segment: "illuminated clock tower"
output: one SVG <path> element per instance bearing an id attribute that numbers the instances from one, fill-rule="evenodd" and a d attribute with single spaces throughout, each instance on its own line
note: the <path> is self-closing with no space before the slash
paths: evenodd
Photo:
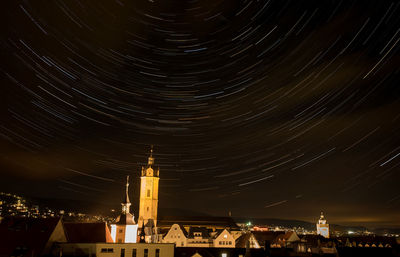
<path id="1" fill-rule="evenodd" d="M 317 229 L 317 234 L 322 236 L 326 238 L 329 238 L 329 225 L 326 220 L 323 214 L 323 212 L 321 212 L 320 219 L 319 218 L 317 225 L 316 223 Z"/>
<path id="2" fill-rule="evenodd" d="M 146 227 L 155 227 L 157 223 L 158 196 L 159 180 L 159 168 L 154 168 L 153 146 L 151 148 L 150 156 L 148 158 L 148 162 L 146 166 L 142 166 L 141 175 L 140 197 L 139 210 L 139 218 L 138 223 L 139 227 L 145 226 Z"/>

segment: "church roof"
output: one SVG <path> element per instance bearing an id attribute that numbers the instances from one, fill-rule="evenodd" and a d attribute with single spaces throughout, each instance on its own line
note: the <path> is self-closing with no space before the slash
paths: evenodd
<path id="1" fill-rule="evenodd" d="M 64 227 L 67 237 L 68 243 L 101 243 L 112 242 L 111 234 L 106 223 L 102 222 L 92 223 L 79 223 L 72 222 L 68 223 L 64 223 Z"/>
<path id="2" fill-rule="evenodd" d="M 136 224 L 134 220 L 134 216 L 130 213 L 121 213 L 116 220 L 116 223 L 114 224 L 127 225 L 132 225 Z"/>

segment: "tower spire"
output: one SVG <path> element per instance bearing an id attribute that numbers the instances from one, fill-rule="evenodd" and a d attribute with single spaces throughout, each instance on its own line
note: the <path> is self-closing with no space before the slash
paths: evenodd
<path id="1" fill-rule="evenodd" d="M 130 203 L 129 196 L 129 175 L 127 175 L 126 180 L 126 189 L 124 201 L 125 205 L 127 203 Z"/>
<path id="2" fill-rule="evenodd" d="M 129 175 L 127 175 L 126 180 L 126 189 L 124 198 L 122 204 L 121 202 L 122 208 L 122 213 L 126 215 L 126 214 L 130 214 L 130 208 L 131 204 L 129 198 Z"/>
<path id="3" fill-rule="evenodd" d="M 153 145 L 151 145 L 150 154 L 150 156 L 148 158 L 148 166 L 150 166 L 154 164 L 153 149 Z"/>

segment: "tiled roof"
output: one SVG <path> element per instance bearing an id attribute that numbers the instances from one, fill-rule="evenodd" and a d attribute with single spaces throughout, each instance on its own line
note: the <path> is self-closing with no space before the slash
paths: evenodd
<path id="1" fill-rule="evenodd" d="M 201 233 L 201 237 L 204 239 L 210 238 L 210 235 L 208 229 L 205 227 L 190 227 L 189 230 L 188 234 L 188 238 L 194 238 L 194 233 Z"/>
<path id="2" fill-rule="evenodd" d="M 112 242 L 111 235 L 106 223 L 102 222 L 103 223 L 64 223 L 64 226 L 67 237 L 68 243 L 93 243 L 108 242 Z"/>
<path id="3" fill-rule="evenodd" d="M 246 248 L 246 245 L 252 235 L 249 231 L 248 233 L 242 234 L 236 241 L 236 247 L 239 248 Z"/>
<path id="4" fill-rule="evenodd" d="M 20 251 L 22 256 L 33 256 L 40 255 L 45 249 L 46 245 L 48 242 L 57 225 L 61 222 L 59 218 L 45 218 L 47 219 L 39 218 L 35 219 L 31 218 L 4 218 L 0 224 L 0 256 L 7 256 L 16 255 L 15 251 Z"/>
<path id="5" fill-rule="evenodd" d="M 128 213 L 127 214 L 121 213 L 120 217 L 119 215 L 116 221 L 116 224 L 127 225 L 132 225 L 136 224 L 134 220 L 134 216 L 132 214 Z"/>
<path id="6" fill-rule="evenodd" d="M 286 233 L 283 231 L 253 231 L 250 233 L 252 233 L 258 242 L 261 247 L 263 247 L 265 246 L 265 242 L 272 242 L 277 237 L 280 235 L 282 235 Z"/>

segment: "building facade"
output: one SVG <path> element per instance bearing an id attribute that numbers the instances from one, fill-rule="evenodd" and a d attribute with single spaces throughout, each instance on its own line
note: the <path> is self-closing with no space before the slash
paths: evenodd
<path id="1" fill-rule="evenodd" d="M 58 251 L 59 251 L 58 256 L 71 256 L 108 257 L 174 257 L 174 244 L 160 244 L 136 243 L 134 244 L 128 243 L 66 243 L 62 243 L 57 245 Z"/>
<path id="2" fill-rule="evenodd" d="M 168 243 L 174 243 L 178 247 L 198 247 L 205 248 L 203 247 L 211 248 L 209 247 L 226 248 L 235 248 L 236 244 L 236 240 L 232 234 L 228 229 L 221 229 L 214 231 L 205 227 L 190 227 L 188 233 L 183 225 L 179 224 L 173 224 L 161 242 Z"/>

